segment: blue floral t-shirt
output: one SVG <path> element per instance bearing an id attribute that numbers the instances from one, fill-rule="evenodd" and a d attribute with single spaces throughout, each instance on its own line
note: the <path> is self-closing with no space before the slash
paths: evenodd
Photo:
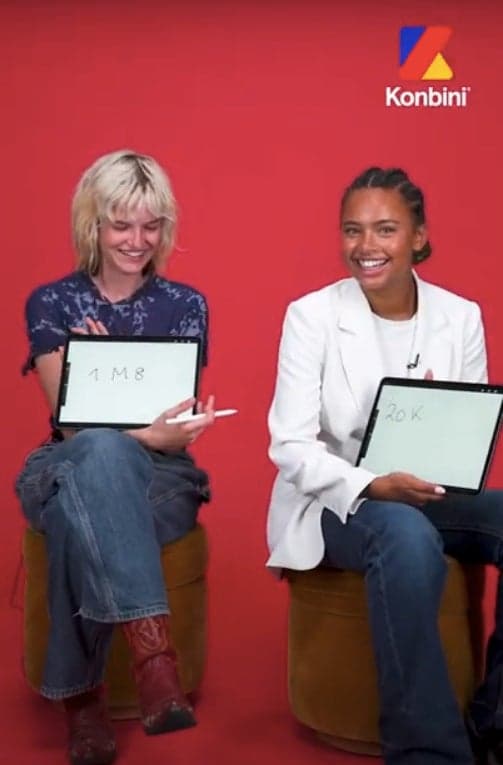
<path id="1" fill-rule="evenodd" d="M 207 364 L 208 326 L 208 312 L 206 300 L 202 294 L 186 285 L 153 275 L 129 298 L 113 303 L 102 296 L 93 281 L 85 272 L 77 271 L 61 279 L 39 287 L 33 291 L 26 304 L 26 318 L 30 352 L 23 369 L 24 374 L 34 367 L 34 362 L 37 356 L 51 352 L 62 346 L 71 329 L 77 327 L 86 328 L 85 317 L 101 321 L 111 335 L 132 335 L 165 336 L 174 335 L 199 337 L 202 341 L 202 364 Z"/>

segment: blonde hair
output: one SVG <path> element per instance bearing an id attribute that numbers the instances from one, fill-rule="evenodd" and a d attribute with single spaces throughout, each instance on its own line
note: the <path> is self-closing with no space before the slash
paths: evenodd
<path id="1" fill-rule="evenodd" d="M 100 157 L 84 172 L 76 188 L 72 203 L 72 229 L 74 245 L 77 253 L 77 268 L 95 276 L 100 268 L 101 257 L 99 246 L 99 224 L 104 220 L 112 220 L 115 212 L 119 209 L 129 212 L 143 206 L 156 217 L 162 219 L 160 246 L 146 269 L 147 274 L 159 270 L 164 264 L 173 246 L 176 221 L 176 203 L 169 179 L 164 171 L 153 158 L 130 150 L 121 150 Z"/>

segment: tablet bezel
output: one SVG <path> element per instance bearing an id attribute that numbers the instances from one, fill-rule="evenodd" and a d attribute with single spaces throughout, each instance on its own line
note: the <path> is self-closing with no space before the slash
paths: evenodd
<path id="1" fill-rule="evenodd" d="M 197 345 L 196 366 L 193 395 L 197 400 L 202 363 L 202 341 L 200 337 L 175 335 L 169 336 L 158 336 L 136 335 L 132 336 L 118 335 L 89 335 L 71 334 L 66 337 L 63 355 L 62 371 L 59 383 L 57 402 L 54 421 L 56 426 L 60 429 L 79 429 L 104 427 L 118 429 L 136 429 L 147 427 L 152 423 L 129 423 L 85 422 L 67 421 L 61 422 L 61 407 L 66 398 L 66 390 L 68 386 L 68 355 L 70 344 L 92 342 L 104 343 L 111 342 L 142 343 L 165 343 L 169 344 L 178 343 Z M 192 413 L 196 413 L 196 406 L 193 406 Z"/>
<path id="2" fill-rule="evenodd" d="M 356 462 L 356 466 L 360 465 L 361 461 L 366 455 L 377 417 L 377 406 L 384 385 L 390 385 L 398 387 L 429 388 L 447 390 L 454 390 L 474 392 L 500 393 L 503 397 L 503 385 L 484 383 L 474 383 L 393 377 L 388 376 L 381 379 L 378 389 L 376 393 Z M 480 493 L 484 485 L 494 453 L 501 425 L 503 410 L 503 400 L 502 400 L 497 421 L 494 427 L 492 436 L 481 477 L 477 489 L 442 484 L 447 492 L 474 495 Z"/>

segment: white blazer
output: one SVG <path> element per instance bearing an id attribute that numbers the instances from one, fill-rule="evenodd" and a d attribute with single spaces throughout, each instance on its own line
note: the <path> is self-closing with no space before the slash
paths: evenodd
<path id="1" fill-rule="evenodd" d="M 359 494 L 376 476 L 365 469 L 354 466 L 374 398 L 384 370 L 370 307 L 357 281 L 350 277 L 293 301 L 287 310 L 280 347 L 276 388 L 268 419 L 271 438 L 269 454 L 279 471 L 274 484 L 268 516 L 267 535 L 270 554 L 267 566 L 308 569 L 317 566 L 325 553 L 320 521 L 323 509 L 328 508 L 345 521 L 349 512 L 356 512 Z M 410 376 L 421 379 L 430 368 L 435 379 L 480 382 L 487 381 L 485 340 L 480 310 L 476 304 L 416 277 L 418 300 L 416 335 L 410 358 L 419 354 L 419 363 Z"/>

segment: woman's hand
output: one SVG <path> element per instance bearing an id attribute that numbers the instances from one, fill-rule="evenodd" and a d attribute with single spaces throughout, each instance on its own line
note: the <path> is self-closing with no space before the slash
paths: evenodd
<path id="1" fill-rule="evenodd" d="M 430 501 L 440 501 L 445 494 L 445 489 L 441 486 L 424 481 L 411 474 L 399 472 L 395 472 L 377 478 L 369 484 L 362 496 L 375 500 L 403 502 L 415 506 L 421 506 Z M 424 374 L 424 380 L 433 380 L 434 376 L 432 371 L 429 367 Z"/>
<path id="2" fill-rule="evenodd" d="M 195 402 L 194 398 L 186 400 L 162 413 L 151 425 L 146 428 L 128 431 L 129 434 L 149 449 L 165 452 L 177 452 L 192 444 L 214 420 L 214 396 L 209 396 L 207 403 L 203 406 L 200 401 L 197 406 L 197 412 L 204 415 L 201 419 L 183 422 L 183 420 L 178 424 L 166 424 L 165 420 L 180 415 L 193 407 Z"/>
<path id="3" fill-rule="evenodd" d="M 86 335 L 90 334 L 95 335 L 109 335 L 108 331 L 101 321 L 97 320 L 97 322 L 89 317 L 85 317 L 84 321 L 86 322 L 87 328 L 79 327 L 73 327 L 70 331 L 75 334 Z"/>
<path id="4" fill-rule="evenodd" d="M 376 500 L 401 502 L 416 506 L 421 506 L 428 502 L 441 500 L 445 494 L 445 488 L 428 482 L 407 473 L 396 472 L 376 478 L 369 484 L 364 493 L 365 498 Z"/>

